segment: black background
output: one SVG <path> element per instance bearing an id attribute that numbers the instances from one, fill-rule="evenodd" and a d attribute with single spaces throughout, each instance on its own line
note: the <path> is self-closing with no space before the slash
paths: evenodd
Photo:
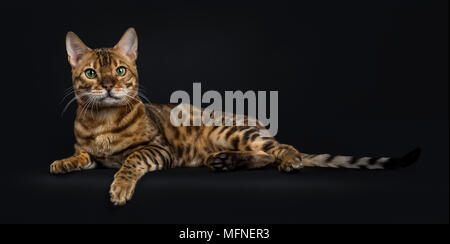
<path id="1" fill-rule="evenodd" d="M 2 144 L 0 222 L 11 223 L 448 223 L 449 172 L 448 141 L 448 1 L 380 1 L 240 2 L 144 3 L 130 1 L 97 3 L 80 1 L 55 4 L 37 3 L 10 3 L 2 8 Z M 299 175 L 285 175 L 270 169 L 219 174 L 203 169 L 176 169 L 148 174 L 138 185 L 134 199 L 125 207 L 115 208 L 109 203 L 108 190 L 115 170 L 104 169 L 56 177 L 48 174 L 48 167 L 53 160 L 69 156 L 73 149 L 73 135 L 74 105 L 61 117 L 63 107 L 71 97 L 61 102 L 65 89 L 71 86 L 70 66 L 67 62 L 64 39 L 66 31 L 75 31 L 90 48 L 112 47 L 129 26 L 135 27 L 139 37 L 139 52 L 138 65 L 141 82 L 151 102 L 168 104 L 170 95 L 175 90 L 192 91 L 192 82 L 201 82 L 203 90 L 254 90 L 279 90 L 279 141 L 294 145 L 301 151 L 309 153 L 328 153 L 363 156 L 402 155 L 417 146 L 423 147 L 423 154 L 417 165 L 398 171 L 361 171 L 307 168 Z"/>

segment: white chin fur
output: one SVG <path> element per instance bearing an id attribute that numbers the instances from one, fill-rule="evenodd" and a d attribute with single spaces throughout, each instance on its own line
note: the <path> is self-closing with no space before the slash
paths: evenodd
<path id="1" fill-rule="evenodd" d="M 122 104 L 123 101 L 126 97 L 123 91 L 116 92 L 112 91 L 111 94 L 112 97 L 108 97 L 108 94 L 106 90 L 101 91 L 103 92 L 95 93 L 91 93 L 87 96 L 94 100 L 94 103 L 101 105 L 111 106 L 118 105 Z"/>
<path id="2" fill-rule="evenodd" d="M 121 103 L 122 99 L 119 99 L 108 97 L 103 99 L 99 102 L 102 104 L 107 105 L 116 105 Z"/>

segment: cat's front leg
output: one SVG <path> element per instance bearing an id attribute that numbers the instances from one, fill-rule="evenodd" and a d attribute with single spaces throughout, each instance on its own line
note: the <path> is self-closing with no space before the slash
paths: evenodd
<path id="1" fill-rule="evenodd" d="M 85 170 L 88 169 L 92 169 L 96 167 L 96 163 L 92 160 L 89 154 L 85 152 L 80 152 L 73 156 L 65 159 L 59 160 L 54 161 L 50 166 L 50 173 L 55 174 L 63 174 L 75 171 Z"/>
<path id="2" fill-rule="evenodd" d="M 134 193 L 137 181 L 148 172 L 159 170 L 170 166 L 172 159 L 172 155 L 167 147 L 156 145 L 149 145 L 134 152 L 127 157 L 119 171 L 115 174 L 113 182 L 110 189 L 111 202 L 115 205 L 121 206 L 131 199 Z"/>

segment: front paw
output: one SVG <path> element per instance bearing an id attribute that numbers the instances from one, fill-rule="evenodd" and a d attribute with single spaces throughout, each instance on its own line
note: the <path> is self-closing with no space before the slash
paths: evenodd
<path id="1" fill-rule="evenodd" d="M 133 196 L 136 184 L 136 182 L 132 180 L 129 180 L 122 178 L 120 176 L 116 178 L 115 179 L 112 184 L 110 190 L 110 199 L 113 204 L 117 206 L 121 206 L 125 205 L 127 201 L 131 200 L 132 196 Z"/>
<path id="2" fill-rule="evenodd" d="M 68 160 L 55 160 L 50 166 L 50 173 L 53 174 L 63 174 L 68 173 L 74 171 L 80 170 L 79 168 L 70 161 Z"/>

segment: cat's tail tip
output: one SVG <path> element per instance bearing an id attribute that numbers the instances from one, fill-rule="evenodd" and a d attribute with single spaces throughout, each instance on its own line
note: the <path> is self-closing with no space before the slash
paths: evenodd
<path id="1" fill-rule="evenodd" d="M 323 167 L 340 168 L 363 169 L 384 169 L 391 170 L 403 168 L 410 166 L 418 160 L 420 156 L 421 152 L 421 148 L 417 148 L 402 157 L 366 157 L 344 156 L 335 156 L 328 154 L 313 154 L 309 155 L 304 153 L 302 157 L 304 165 L 310 167 Z"/>
<path id="2" fill-rule="evenodd" d="M 400 158 L 392 158 L 387 162 L 383 165 L 385 169 L 395 169 L 404 168 L 409 166 L 415 163 L 419 158 L 421 154 L 422 148 L 418 147 Z"/>

